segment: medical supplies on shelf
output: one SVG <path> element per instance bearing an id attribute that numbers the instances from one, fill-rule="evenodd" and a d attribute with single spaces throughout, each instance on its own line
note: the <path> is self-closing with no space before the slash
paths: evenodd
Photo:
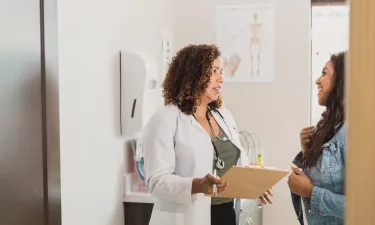
<path id="1" fill-rule="evenodd" d="M 133 192 L 147 192 L 145 181 L 144 162 L 142 146 L 142 132 L 137 132 L 131 140 L 131 145 L 133 156 Z"/>

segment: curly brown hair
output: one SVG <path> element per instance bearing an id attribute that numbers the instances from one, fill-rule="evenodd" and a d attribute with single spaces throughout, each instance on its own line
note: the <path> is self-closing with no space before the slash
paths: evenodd
<path id="1" fill-rule="evenodd" d="M 165 105 L 176 105 L 183 113 L 190 115 L 194 113 L 200 103 L 200 99 L 210 84 L 210 80 L 212 75 L 213 63 L 221 54 L 217 46 L 213 45 L 189 45 L 178 51 L 176 55 L 172 60 L 163 83 L 163 94 Z M 221 108 L 222 104 L 222 100 L 220 96 L 217 100 L 208 104 L 211 109 Z"/>

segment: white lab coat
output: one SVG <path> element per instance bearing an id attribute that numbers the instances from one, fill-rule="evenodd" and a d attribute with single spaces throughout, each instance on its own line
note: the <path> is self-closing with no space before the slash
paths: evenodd
<path id="1" fill-rule="evenodd" d="M 209 135 L 193 116 L 184 114 L 175 106 L 170 105 L 163 108 L 155 113 L 150 119 L 144 130 L 143 142 L 144 164 L 146 179 L 146 184 L 154 200 L 154 205 L 149 225 L 211 225 L 210 216 L 211 198 L 200 194 L 191 195 L 192 182 L 193 178 L 202 178 L 208 173 L 212 173 L 212 168 L 214 149 Z M 241 156 L 238 164 L 244 166 L 249 163 L 240 141 L 238 131 L 231 113 L 226 109 L 219 109 L 232 135 L 232 141 L 241 151 Z M 230 134 L 222 119 L 218 113 L 214 112 L 212 113 L 221 128 L 230 138 Z M 240 210 L 240 201 L 236 199 L 236 208 L 237 220 Z"/>

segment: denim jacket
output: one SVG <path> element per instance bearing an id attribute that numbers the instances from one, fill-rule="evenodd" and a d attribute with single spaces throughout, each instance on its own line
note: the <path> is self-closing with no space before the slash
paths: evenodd
<path id="1" fill-rule="evenodd" d="M 345 147 L 346 130 L 344 124 L 341 124 L 336 127 L 337 131 L 334 137 L 322 146 L 322 152 L 316 166 L 304 171 L 311 181 L 314 186 L 311 199 L 302 198 L 303 203 L 305 207 L 306 217 L 309 225 L 344 225 L 344 219 L 345 195 L 344 191 L 345 179 L 345 161 L 346 145 Z M 293 205 L 299 221 L 301 225 L 304 225 L 302 208 L 301 197 L 291 192 Z M 297 164 L 302 157 L 302 151 L 293 160 L 293 164 Z"/>

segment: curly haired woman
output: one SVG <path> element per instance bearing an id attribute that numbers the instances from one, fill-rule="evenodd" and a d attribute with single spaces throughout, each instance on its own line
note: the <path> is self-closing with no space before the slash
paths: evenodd
<path id="1" fill-rule="evenodd" d="M 218 48 L 213 45 L 189 45 L 178 52 L 172 61 L 163 84 L 163 94 L 165 101 L 165 107 L 155 113 L 145 127 L 143 145 L 145 164 L 146 184 L 155 202 L 149 225 L 235 225 L 238 217 L 240 201 L 236 201 L 236 211 L 234 205 L 234 199 L 210 197 L 204 194 L 211 194 L 211 187 L 216 184 L 217 194 L 229 188 L 219 177 L 234 165 L 247 165 L 247 160 L 239 139 L 239 134 L 232 116 L 228 110 L 222 108 L 221 89 L 223 85 L 222 65 Z M 264 203 L 272 203 L 270 196 L 273 192 L 269 192 L 260 197 Z"/>

